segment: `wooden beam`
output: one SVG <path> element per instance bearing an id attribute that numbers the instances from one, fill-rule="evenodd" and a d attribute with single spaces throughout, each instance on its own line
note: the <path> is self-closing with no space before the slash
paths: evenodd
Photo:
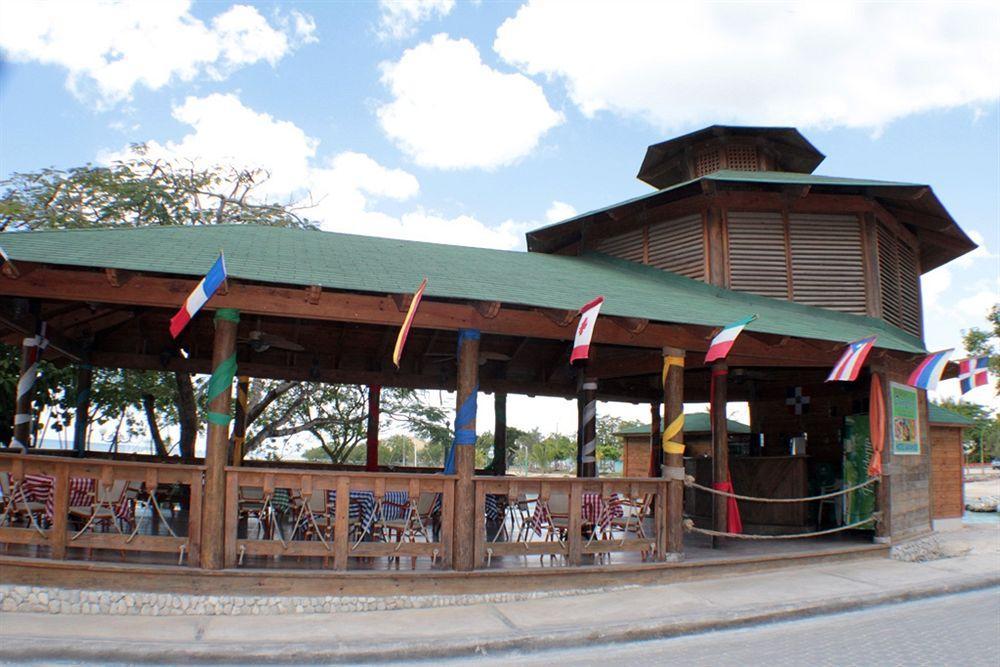
<path id="1" fill-rule="evenodd" d="M 684 438 L 683 427 L 671 437 L 670 442 L 663 442 L 658 428 L 651 437 L 653 442 L 662 442 L 662 448 L 660 458 L 665 464 L 665 469 L 655 471 L 669 479 L 666 502 L 666 515 L 662 520 L 666 522 L 666 542 L 663 552 L 665 558 L 680 559 L 683 554 L 683 520 L 684 486 L 683 471 Z M 667 364 L 665 381 L 663 386 L 664 428 L 668 428 L 679 419 L 683 420 L 685 350 L 666 347 L 662 351 L 663 363 Z"/>
<path id="2" fill-rule="evenodd" d="M 500 311 L 501 305 L 500 301 L 490 301 L 484 302 L 480 301 L 472 302 L 472 304 L 483 318 L 488 319 L 495 319 Z"/>
<path id="3" fill-rule="evenodd" d="M 617 317 L 611 316 L 608 319 L 629 333 L 635 335 L 643 332 L 649 326 L 649 319 L 645 318 L 623 317 Z"/>
<path id="4" fill-rule="evenodd" d="M 133 272 L 118 269 L 116 268 L 105 268 L 105 274 L 109 285 L 113 287 L 118 288 L 125 284 L 130 278 Z"/>
<path id="5" fill-rule="evenodd" d="M 579 314 L 578 311 L 570 310 L 560 310 L 545 308 L 536 308 L 535 311 L 541 314 L 546 318 L 560 327 L 566 327 L 570 325 Z"/>
<path id="6" fill-rule="evenodd" d="M 57 331 L 47 328 L 46 335 L 48 342 L 47 351 L 53 351 L 75 362 L 80 362 L 83 355 L 78 346 L 68 341 Z M 0 314 L 0 326 L 4 326 L 24 336 L 35 336 L 35 328 L 24 320 L 16 320 Z"/>
<path id="7" fill-rule="evenodd" d="M 475 447 L 476 415 L 473 409 L 470 414 L 462 415 L 463 407 L 470 403 L 474 405 L 479 384 L 479 331 L 468 330 L 460 332 L 458 343 L 458 373 L 456 389 L 456 414 L 454 456 L 454 473 L 458 476 L 455 484 L 453 566 L 455 570 L 468 571 L 474 569 L 474 550 L 476 517 L 483 509 L 476 506 L 473 477 L 475 473 Z M 472 432 L 472 442 L 462 442 L 462 436 Z"/>
<path id="8" fill-rule="evenodd" d="M 305 298 L 306 302 L 312 305 L 318 305 L 320 301 L 320 297 L 322 293 L 322 287 L 319 285 L 312 285 L 306 288 L 306 296 Z"/>

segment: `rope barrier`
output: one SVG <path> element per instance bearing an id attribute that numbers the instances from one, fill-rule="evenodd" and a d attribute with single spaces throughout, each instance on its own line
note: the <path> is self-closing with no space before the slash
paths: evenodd
<path id="1" fill-rule="evenodd" d="M 879 519 L 874 513 L 871 517 L 847 525 L 821 531 L 794 534 L 766 535 L 747 534 L 718 531 L 696 527 L 692 519 L 687 519 L 682 523 L 685 531 L 703 534 L 714 537 L 721 537 L 752 540 L 772 540 L 805 538 L 825 535 L 857 528 Z"/>
<path id="2" fill-rule="evenodd" d="M 696 483 L 693 477 L 689 475 L 684 478 L 685 486 L 705 491 L 713 494 L 751 502 L 770 503 L 794 503 L 807 502 L 840 496 L 867 486 L 879 480 L 879 477 L 874 477 L 853 486 L 835 492 L 802 498 L 764 498 L 740 495 L 734 493 L 712 488 Z"/>

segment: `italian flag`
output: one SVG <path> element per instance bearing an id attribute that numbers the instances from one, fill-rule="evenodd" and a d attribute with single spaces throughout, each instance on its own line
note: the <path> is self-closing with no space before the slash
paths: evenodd
<path id="1" fill-rule="evenodd" d="M 725 358 L 734 344 L 737 338 L 747 324 L 756 319 L 757 315 L 752 315 L 724 327 L 712 340 L 705 359 L 706 363 Z"/>

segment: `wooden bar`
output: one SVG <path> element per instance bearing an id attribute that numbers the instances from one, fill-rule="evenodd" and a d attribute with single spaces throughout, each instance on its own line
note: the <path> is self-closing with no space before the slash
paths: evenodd
<path id="1" fill-rule="evenodd" d="M 729 482 L 728 456 L 728 426 L 726 410 L 727 404 L 727 390 L 728 368 L 725 360 L 714 361 L 712 368 L 711 420 L 712 430 L 713 472 L 713 485 L 721 485 Z M 727 517 L 728 501 L 726 497 L 715 495 L 713 505 L 713 529 L 717 531 L 726 531 L 728 526 Z M 713 538 L 713 548 L 720 546 L 720 538 Z"/>
<path id="2" fill-rule="evenodd" d="M 92 368 L 89 363 L 83 363 L 78 366 L 76 375 L 73 449 L 79 457 L 85 454 L 87 444 L 87 434 L 89 427 L 90 396 L 92 385 Z"/>
<path id="3" fill-rule="evenodd" d="M 67 546 L 68 532 L 69 492 L 70 481 L 69 468 L 66 463 L 61 462 L 55 466 L 54 475 L 54 481 L 55 487 L 54 492 L 52 525 L 50 531 L 51 539 L 52 557 L 58 560 L 65 559 Z"/>
<path id="4" fill-rule="evenodd" d="M 659 477 L 664 463 L 662 444 L 662 427 L 659 401 L 650 402 L 651 427 L 650 430 L 650 452 L 649 471 L 648 473 L 650 477 Z"/>
<path id="5" fill-rule="evenodd" d="M 201 566 L 208 569 L 221 569 L 224 565 L 225 477 L 225 470 L 228 457 L 229 427 L 209 421 L 207 435 L 205 463 L 205 483 L 202 511 Z M 213 346 L 213 370 L 235 354 L 238 323 L 222 316 L 217 313 L 215 320 L 215 334 Z M 226 415 L 231 415 L 232 388 L 230 387 L 217 395 L 208 405 L 208 412 Z"/>
<path id="6" fill-rule="evenodd" d="M 666 468 L 670 470 L 669 481 L 658 496 L 665 492 L 665 514 L 657 516 L 658 529 L 665 523 L 666 540 L 665 551 L 657 551 L 667 558 L 679 559 L 683 553 L 683 517 L 684 481 L 676 477 L 683 474 L 684 433 L 682 427 L 670 438 L 675 445 L 669 447 L 665 441 L 662 449 L 674 449 L 664 453 Z M 666 369 L 664 388 L 664 420 L 667 427 L 679 419 L 683 422 L 684 371 L 685 351 L 677 348 L 665 347 L 663 352 Z"/>
<path id="7" fill-rule="evenodd" d="M 248 414 L 249 390 L 250 379 L 246 376 L 239 376 L 237 380 L 237 397 L 234 416 L 232 441 L 233 441 L 231 461 L 233 466 L 239 466 L 243 460 Z"/>
<path id="8" fill-rule="evenodd" d="M 347 570 L 348 560 L 350 546 L 349 531 L 350 487 L 350 478 L 345 476 L 337 476 L 337 500 L 335 508 L 333 541 L 334 545 L 334 567 L 338 570 Z"/>
<path id="9" fill-rule="evenodd" d="M 569 550 L 569 561 L 571 565 L 580 565 L 582 560 L 582 548 L 583 544 L 581 510 L 582 512 L 582 486 L 579 484 L 571 484 L 569 492 L 568 546 Z"/>
<path id="10" fill-rule="evenodd" d="M 446 480 L 442 491 L 441 520 L 439 535 L 440 533 L 441 553 L 442 564 L 452 563 L 454 551 L 453 545 L 454 533 L 454 489 L 455 485 L 453 480 Z"/>
<path id="11" fill-rule="evenodd" d="M 470 430 L 474 432 L 476 427 L 475 414 L 471 414 L 471 421 L 458 423 L 460 416 L 456 415 L 456 441 L 454 456 L 457 479 L 455 487 L 455 513 L 453 551 L 453 568 L 464 572 L 473 569 L 475 561 L 474 547 L 475 533 L 474 514 L 477 510 L 473 480 L 475 469 L 475 444 L 458 444 L 461 432 Z M 479 352 L 479 332 L 475 330 L 464 330 L 459 333 L 458 370 L 456 397 L 456 413 L 469 401 L 475 402 L 478 389 Z"/>
<path id="12" fill-rule="evenodd" d="M 187 558 L 189 566 L 196 567 L 201 567 L 202 517 L 204 478 L 204 468 L 199 468 L 190 473 L 189 481 L 188 538 Z"/>

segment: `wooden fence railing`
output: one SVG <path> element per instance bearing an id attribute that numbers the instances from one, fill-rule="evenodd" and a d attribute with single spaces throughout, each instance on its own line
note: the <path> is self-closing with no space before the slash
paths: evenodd
<path id="1" fill-rule="evenodd" d="M 475 539 L 474 552 L 476 567 L 483 567 L 496 556 L 563 555 L 571 565 L 580 565 L 584 556 L 620 552 L 639 552 L 659 560 L 666 551 L 667 480 L 646 478 L 597 479 L 559 478 L 475 477 Z M 487 498 L 489 494 L 508 507 L 493 527 L 493 539 L 487 532 Z M 550 510 L 555 495 L 563 495 L 566 515 L 558 515 Z M 545 539 L 550 533 L 547 523 L 557 523 L 563 539 Z M 497 531 L 505 531 L 502 540 L 496 537 Z"/>
<path id="2" fill-rule="evenodd" d="M 177 553 L 179 560 L 198 567 L 201 532 L 201 505 L 204 467 L 199 466 L 108 461 L 0 453 L 0 475 L 9 476 L 3 500 L 5 510 L 0 525 L 0 544 L 22 544 L 49 547 L 52 559 L 65 559 L 69 548 L 79 548 L 135 552 Z M 165 485 L 181 485 L 187 488 L 185 495 L 188 511 L 186 535 L 179 535 L 172 527 L 165 536 L 136 529 L 137 521 L 161 522 L 161 517 L 148 514 L 156 512 L 148 502 Z M 86 513 L 109 511 L 106 505 L 94 504 L 104 488 L 104 495 L 120 481 L 135 489 L 133 494 L 149 512 L 134 515 L 130 521 L 103 522 L 104 532 L 77 529 L 87 525 Z M 35 512 L 35 521 L 25 516 L 24 503 L 28 501 L 46 504 L 45 512 Z M 70 523 L 71 498 L 80 504 L 75 509 L 77 526 Z M 24 527 L 13 526 L 14 516 L 20 516 Z M 23 493 L 27 481 L 35 494 Z M 41 498 L 36 493 L 47 486 L 47 491 Z M 109 502 L 113 509 L 118 503 Z"/>
<path id="3" fill-rule="evenodd" d="M 236 567 L 248 556 L 276 556 L 319 557 L 332 560 L 334 569 L 347 570 L 350 558 L 391 557 L 430 557 L 447 569 L 451 565 L 454 518 L 454 477 L 437 474 L 409 474 L 319 472 L 304 470 L 275 470 L 229 467 L 226 471 L 225 567 Z M 280 528 L 288 531 L 289 519 L 293 525 L 289 534 L 256 539 L 240 535 L 241 530 L 246 530 L 247 515 L 268 503 L 272 511 L 280 490 L 281 497 L 288 499 L 287 512 Z M 439 523 L 435 532 L 427 525 L 424 536 L 381 534 L 382 541 L 372 537 L 387 517 L 392 516 L 400 527 L 404 525 L 410 511 L 416 512 L 422 494 L 434 494 L 432 510 Z M 366 492 L 373 501 L 352 531 L 350 500 L 352 492 Z M 406 492 L 407 503 L 402 507 L 392 504 L 393 512 L 389 511 L 392 492 Z M 294 527 L 311 532 L 313 539 L 299 539 Z M 324 508 L 307 505 L 317 493 Z M 327 501 L 330 492 L 335 492 L 336 501 L 331 512 Z M 418 521 L 426 523 L 426 515 Z"/>

